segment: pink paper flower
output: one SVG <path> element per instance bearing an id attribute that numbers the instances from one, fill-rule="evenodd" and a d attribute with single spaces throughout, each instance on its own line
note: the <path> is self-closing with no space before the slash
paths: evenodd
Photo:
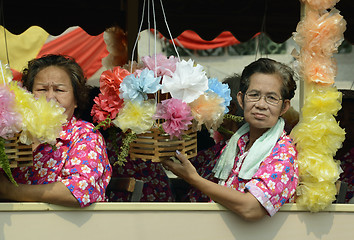
<path id="1" fill-rule="evenodd" d="M 15 97 L 14 93 L 4 86 L 0 86 L 0 137 L 7 139 L 7 138 L 12 137 L 21 130 L 22 119 L 20 114 L 15 110 L 16 105 L 15 104 Z"/>
<path id="2" fill-rule="evenodd" d="M 155 72 L 156 70 L 156 76 L 161 76 L 166 75 L 171 77 L 173 72 L 176 70 L 176 64 L 179 60 L 173 56 L 171 56 L 168 58 L 162 54 L 161 53 L 156 55 L 156 61 L 155 60 L 155 56 L 149 57 L 151 56 L 146 56 L 142 57 L 142 60 L 147 68 Z M 155 61 L 156 62 L 156 66 L 155 63 Z"/>
<path id="3" fill-rule="evenodd" d="M 172 98 L 163 101 L 157 105 L 157 109 L 154 118 L 159 119 L 163 119 L 167 120 L 162 124 L 164 131 L 170 135 L 171 139 L 175 136 L 180 138 L 184 130 L 188 130 L 188 126 L 193 118 L 190 107 L 186 103 L 179 99 Z"/>

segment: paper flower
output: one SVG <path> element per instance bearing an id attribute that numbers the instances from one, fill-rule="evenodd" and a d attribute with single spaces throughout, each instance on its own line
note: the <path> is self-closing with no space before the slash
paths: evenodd
<path id="1" fill-rule="evenodd" d="M 306 17 L 298 24 L 297 31 L 294 35 L 294 39 L 298 45 L 302 47 L 302 51 L 309 51 L 311 55 L 316 57 L 319 55 L 326 57 L 331 57 L 333 53 L 337 52 L 337 49 L 340 45 L 344 39 L 343 33 L 346 29 L 346 22 L 336 9 L 332 9 L 331 11 L 321 15 L 316 11 L 308 11 Z"/>
<path id="2" fill-rule="evenodd" d="M 156 73 L 156 76 L 169 76 L 171 77 L 173 72 L 175 72 L 176 68 L 176 64 L 178 61 L 178 59 L 171 55 L 168 59 L 167 57 L 160 53 L 151 57 L 150 56 L 146 56 L 142 57 L 142 62 L 144 62 L 145 66 L 149 69 Z"/>
<path id="3" fill-rule="evenodd" d="M 10 90 L 14 92 L 15 96 L 16 105 L 18 106 L 18 111 L 22 117 L 23 127 L 23 131 L 21 132 L 20 141 L 24 144 L 28 145 L 32 143 L 34 138 L 38 139 L 42 143 L 46 142 L 50 144 L 55 144 L 63 125 L 66 121 L 67 116 L 64 113 L 65 109 L 59 106 L 57 102 L 51 101 L 48 102 L 44 96 L 36 100 L 32 94 L 21 87 L 14 82 L 10 82 L 9 86 Z"/>
<path id="4" fill-rule="evenodd" d="M 303 73 L 304 77 L 307 81 L 308 82 L 320 83 L 324 85 L 331 85 L 334 83 L 336 74 L 337 74 L 337 68 L 336 63 L 334 58 L 316 57 L 312 56 L 311 53 L 307 52 L 303 52 L 300 58 Z"/>
<path id="5" fill-rule="evenodd" d="M 324 209 L 331 204 L 336 200 L 335 196 L 337 191 L 335 185 L 331 182 L 325 181 L 320 182 L 305 182 L 297 187 L 297 192 L 302 196 L 297 198 L 296 203 L 302 206 L 306 206 L 313 212 L 317 212 Z"/>
<path id="6" fill-rule="evenodd" d="M 333 7 L 337 0 L 320 1 L 318 0 L 304 0 L 305 4 L 305 16 L 302 21 L 298 24 L 297 31 L 294 35 L 294 39 L 300 47 L 300 56 L 297 58 L 302 71 L 301 73 L 305 79 L 306 97 L 302 111 L 302 116 L 299 122 L 291 132 L 291 136 L 294 140 L 298 153 L 299 175 L 300 183 L 296 190 L 298 196 L 296 201 L 300 206 L 304 206 L 314 213 L 324 209 L 335 200 L 336 190 L 335 183 L 339 178 L 340 172 L 339 161 L 334 160 L 333 157 L 341 145 L 345 138 L 345 132 L 339 126 L 333 115 L 336 115 L 340 107 L 340 95 L 333 85 L 337 69 L 335 60 L 332 55 L 336 52 L 338 47 L 343 40 L 343 34 L 346 23 L 338 10 L 333 9 L 328 13 L 327 8 Z"/>
<path id="7" fill-rule="evenodd" d="M 301 0 L 310 6 L 315 9 L 324 10 L 329 9 L 335 6 L 339 1 L 340 0 Z"/>
<path id="8" fill-rule="evenodd" d="M 200 129 L 203 123 L 209 129 L 217 130 L 223 121 L 223 117 L 225 108 L 223 105 L 223 99 L 219 97 L 216 93 L 209 91 L 202 95 L 196 100 L 189 104 L 193 117 L 197 120 L 198 124 L 198 129 Z"/>
<path id="9" fill-rule="evenodd" d="M 217 78 L 211 78 L 208 80 L 208 84 L 209 88 L 208 91 L 211 91 L 216 93 L 220 97 L 224 99 L 223 105 L 225 106 L 225 114 L 229 111 L 228 108 L 229 105 L 230 107 L 230 103 L 232 99 L 230 93 L 231 95 L 231 92 L 229 86 L 226 84 L 224 84 L 217 80 Z"/>
<path id="10" fill-rule="evenodd" d="M 152 94 L 157 92 L 161 87 L 160 81 L 161 77 L 154 78 L 154 74 L 152 70 L 145 69 L 141 72 L 140 77 L 135 77 L 134 75 L 130 75 L 125 78 L 124 79 L 120 87 L 120 98 L 122 98 L 126 101 L 136 101 L 141 102 L 148 99 L 147 93 L 148 94 Z"/>
<path id="11" fill-rule="evenodd" d="M 162 124 L 164 131 L 170 135 L 171 139 L 175 136 L 179 138 L 181 137 L 183 130 L 187 130 L 189 125 L 192 123 L 193 116 L 191 114 L 191 109 L 186 103 L 179 99 L 172 98 L 163 101 L 157 105 L 156 113 L 154 116 L 155 119 L 163 119 L 167 120 Z"/>
<path id="12" fill-rule="evenodd" d="M 175 71 L 171 77 L 165 75 L 162 81 L 162 93 L 170 92 L 171 96 L 174 98 L 180 99 L 186 103 L 190 103 L 196 99 L 208 89 L 208 79 L 204 70 L 202 66 L 198 64 L 194 67 L 194 61 L 190 59 L 189 61 L 182 60 L 181 62 L 177 62 Z"/>
<path id="13" fill-rule="evenodd" d="M 95 103 L 91 111 L 91 116 L 93 116 L 93 122 L 97 122 L 99 123 L 107 119 L 108 116 L 112 119 L 116 118 L 120 109 L 122 108 L 123 104 L 123 100 L 113 95 L 107 95 L 99 94 L 94 100 Z"/>
<path id="14" fill-rule="evenodd" d="M 113 68 L 113 70 L 108 70 L 103 72 L 100 78 L 100 90 L 103 95 L 110 95 L 114 94 L 118 97 L 120 92 L 119 91 L 120 86 L 122 82 L 125 77 L 131 74 L 130 72 L 118 66 L 118 67 Z"/>
<path id="15" fill-rule="evenodd" d="M 100 123 L 107 119 L 108 115 L 112 120 L 116 117 L 123 103 L 123 99 L 119 97 L 120 93 L 119 89 L 121 84 L 126 76 L 131 75 L 130 72 L 118 66 L 112 69 L 114 70 L 108 70 L 103 72 L 100 78 L 100 90 L 101 92 L 94 100 L 95 103 L 91 111 L 91 116 L 93 116 L 93 122 L 97 122 Z M 109 126 L 104 125 L 104 129 Z"/>
<path id="16" fill-rule="evenodd" d="M 0 137 L 7 139 L 12 137 L 21 130 L 22 124 L 22 119 L 21 115 L 17 112 L 17 109 L 15 103 L 15 97 L 14 93 L 9 90 L 7 86 L 3 85 L 4 86 L 0 85 Z"/>
<path id="17" fill-rule="evenodd" d="M 153 126 L 154 122 L 153 116 L 156 110 L 156 106 L 153 100 L 149 100 L 140 103 L 138 102 L 133 102 L 129 101 L 125 102 L 124 107 L 120 111 L 118 117 L 112 121 L 114 125 L 120 128 L 124 132 L 129 129 L 133 132 L 137 134 L 143 133 L 148 130 Z"/>

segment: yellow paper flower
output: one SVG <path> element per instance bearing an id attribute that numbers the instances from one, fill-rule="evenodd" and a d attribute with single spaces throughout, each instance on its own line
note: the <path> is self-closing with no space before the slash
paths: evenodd
<path id="1" fill-rule="evenodd" d="M 156 104 L 152 99 L 147 101 L 140 102 L 133 102 L 129 101 L 125 102 L 124 107 L 120 111 L 117 117 L 112 121 L 114 125 L 120 128 L 124 132 L 129 129 L 136 134 L 140 134 L 145 132 L 150 129 L 153 125 L 155 121 L 153 118 L 156 110 Z"/>
<path id="2" fill-rule="evenodd" d="M 340 162 L 335 160 L 334 161 L 332 156 L 316 152 L 311 149 L 304 150 L 299 153 L 298 158 L 298 163 L 300 166 L 299 172 L 301 176 L 301 181 L 310 182 L 314 182 L 329 181 L 333 183 L 338 180 L 338 177 L 341 171 L 340 166 Z"/>
<path id="3" fill-rule="evenodd" d="M 335 119 L 331 114 L 322 113 L 317 115 L 310 115 L 304 116 L 298 125 L 292 130 L 291 135 L 296 143 L 297 145 L 297 149 L 302 151 L 303 150 L 310 148 L 324 154 L 330 154 L 332 157 L 340 147 L 345 137 L 345 131 L 341 128 L 340 128 Z"/>
<path id="4" fill-rule="evenodd" d="M 33 139 L 38 139 L 42 143 L 46 142 L 50 144 L 55 144 L 63 125 L 66 121 L 67 116 L 64 113 L 65 109 L 59 106 L 56 102 L 52 101 L 48 102 L 44 96 L 36 100 L 32 94 L 21 87 L 15 82 L 10 82 L 9 85 L 10 89 L 15 93 L 15 97 L 17 108 L 22 117 L 23 121 L 23 130 L 20 137 L 20 141 L 24 144 L 31 144 L 33 141 Z"/>
<path id="5" fill-rule="evenodd" d="M 333 182 L 329 182 L 317 182 L 313 183 L 309 182 L 300 182 L 300 184 L 297 188 L 297 192 L 302 197 L 298 197 L 296 201 L 300 206 L 305 206 L 313 212 L 317 212 L 323 209 L 331 204 L 335 199 L 336 192 L 336 188 Z"/>
<path id="6" fill-rule="evenodd" d="M 341 98 L 342 94 L 334 87 L 320 87 L 322 86 L 315 87 L 312 83 L 307 91 L 306 96 L 305 103 L 302 109 L 303 116 L 313 116 L 317 114 L 317 113 L 321 113 L 325 112 L 333 115 L 337 115 L 337 113 L 341 108 Z"/>

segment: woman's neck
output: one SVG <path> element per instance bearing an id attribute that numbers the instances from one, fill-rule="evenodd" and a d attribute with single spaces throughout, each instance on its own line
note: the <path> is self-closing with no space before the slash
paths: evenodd
<path id="1" fill-rule="evenodd" d="M 251 148 L 255 141 L 265 133 L 268 129 L 256 129 L 250 128 L 249 137 L 249 141 L 247 143 L 246 148 L 245 150 L 247 151 Z"/>

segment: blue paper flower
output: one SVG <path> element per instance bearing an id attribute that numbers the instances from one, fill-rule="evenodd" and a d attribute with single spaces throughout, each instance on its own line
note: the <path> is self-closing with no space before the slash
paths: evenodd
<path id="1" fill-rule="evenodd" d="M 134 76 L 133 74 L 129 75 L 123 79 L 123 81 L 120 86 L 120 98 L 122 98 L 126 101 L 136 101 L 141 102 L 148 99 L 147 94 L 152 94 L 157 92 L 161 87 L 160 81 L 161 77 L 154 78 L 154 72 L 145 68 L 141 73 L 139 77 Z"/>
<path id="2" fill-rule="evenodd" d="M 208 87 L 209 87 L 208 91 L 210 91 L 214 92 L 224 99 L 223 105 L 225 106 L 225 114 L 229 111 L 228 108 L 229 105 L 230 107 L 230 103 L 232 99 L 231 96 L 231 92 L 228 85 L 226 84 L 221 83 L 217 78 L 210 78 L 208 81 Z"/>

